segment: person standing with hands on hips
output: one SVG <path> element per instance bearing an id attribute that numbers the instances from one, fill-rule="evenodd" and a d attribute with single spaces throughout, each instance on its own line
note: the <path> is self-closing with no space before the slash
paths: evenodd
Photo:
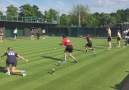
<path id="1" fill-rule="evenodd" d="M 18 70 L 16 69 L 17 63 L 17 57 L 21 58 L 22 59 L 27 62 L 28 62 L 28 60 L 21 56 L 15 52 L 14 52 L 12 47 L 8 47 L 6 52 L 1 56 L 1 58 L 5 56 L 7 56 L 6 62 L 6 66 L 7 70 L 6 75 L 11 75 L 10 67 L 8 66 L 12 65 L 12 69 L 11 67 L 12 71 L 12 73 L 16 74 L 17 73 L 21 73 L 24 77 L 26 75 L 26 71 L 24 70 Z"/>
<path id="2" fill-rule="evenodd" d="M 64 35 L 63 34 L 63 38 L 62 43 L 60 43 L 58 44 L 62 46 L 66 46 L 66 47 L 64 51 L 64 58 L 63 62 L 66 62 L 66 52 L 69 52 L 70 57 L 73 58 L 75 63 L 77 62 L 77 61 L 73 55 L 72 56 L 73 48 L 71 41 L 66 37 L 68 36 Z"/>
<path id="3" fill-rule="evenodd" d="M 112 45 L 111 41 L 112 39 L 111 34 L 111 30 L 109 26 L 106 30 L 107 30 L 108 34 L 108 41 L 107 39 L 108 43 L 108 50 L 111 50 L 112 49 Z"/>

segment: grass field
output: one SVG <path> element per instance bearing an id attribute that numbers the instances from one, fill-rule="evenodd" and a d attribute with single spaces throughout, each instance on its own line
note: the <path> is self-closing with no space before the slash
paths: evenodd
<path id="1" fill-rule="evenodd" d="M 84 47 L 86 40 L 81 38 L 69 38 L 72 42 L 74 47 L 74 51 L 73 54 L 79 62 L 73 64 L 73 60 L 68 56 L 67 57 L 67 62 L 62 62 L 63 58 L 63 52 L 65 48 L 58 45 L 58 43 L 62 41 L 62 37 L 47 37 L 49 38 L 39 40 L 19 39 L 15 41 L 11 40 L 6 40 L 1 43 L 0 44 L 0 55 L 2 55 L 6 50 L 9 46 L 13 47 L 15 52 L 16 52 L 20 55 L 23 56 L 29 60 L 27 63 L 20 59 L 18 59 L 18 64 L 17 69 L 24 69 L 27 71 L 27 75 L 24 77 L 20 75 L 14 75 L 6 76 L 5 73 L 6 72 L 5 63 L 6 57 L 2 58 L 0 61 L 0 90 L 120 90 L 120 88 L 123 84 L 125 80 L 124 79 L 128 76 L 129 68 L 129 47 L 125 47 L 117 48 L 117 44 L 116 39 L 113 39 L 113 49 L 110 51 L 107 50 L 108 44 L 106 39 L 96 39 L 94 38 L 92 39 L 93 43 L 93 47 L 95 48 L 96 52 L 96 56 L 91 52 L 85 52 Z M 51 75 L 51 71 L 53 67 L 55 69 L 55 73 Z M 58 65 L 58 61 L 62 61 L 61 62 L 60 68 Z M 124 40 L 122 40 L 121 45 L 124 45 Z"/>

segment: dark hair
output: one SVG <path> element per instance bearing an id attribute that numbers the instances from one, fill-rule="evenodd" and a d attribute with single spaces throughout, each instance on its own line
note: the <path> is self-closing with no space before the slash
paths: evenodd
<path id="1" fill-rule="evenodd" d="M 64 35 L 63 34 L 63 38 L 66 38 L 68 36 Z"/>
<path id="2" fill-rule="evenodd" d="M 8 47 L 7 50 L 13 50 L 13 48 L 12 47 Z"/>

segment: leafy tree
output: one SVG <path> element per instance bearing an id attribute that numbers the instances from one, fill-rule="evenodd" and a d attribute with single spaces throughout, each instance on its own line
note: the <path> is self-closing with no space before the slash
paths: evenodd
<path id="1" fill-rule="evenodd" d="M 45 11 L 45 18 L 47 22 L 57 21 L 58 23 L 57 19 L 58 21 L 59 16 L 59 12 L 58 12 L 55 10 L 51 8 L 52 9 L 50 9 L 47 11 Z"/>
<path id="2" fill-rule="evenodd" d="M 0 10 L 0 16 L 3 16 L 3 14 Z"/>
<path id="3" fill-rule="evenodd" d="M 71 19 L 70 23 L 75 26 L 79 26 L 79 21 L 81 26 L 83 24 L 88 24 L 87 21 L 88 17 L 90 13 L 90 11 L 88 5 L 85 6 L 81 4 L 76 4 L 78 5 L 73 6 L 72 10 L 70 12 Z"/>
<path id="4" fill-rule="evenodd" d="M 42 12 L 41 14 L 41 10 L 40 12 L 38 6 L 34 5 L 32 6 L 29 4 L 24 4 L 26 5 L 21 5 L 23 6 L 19 7 L 20 9 L 20 13 L 18 14 L 22 17 L 26 17 L 39 18 L 43 17 Z"/>
<path id="5" fill-rule="evenodd" d="M 17 17 L 18 13 L 18 8 L 13 6 L 14 5 L 11 5 L 6 7 L 7 8 L 6 15 L 9 17 L 13 16 Z"/>
<path id="6" fill-rule="evenodd" d="M 39 11 L 39 8 L 35 5 L 33 5 L 32 9 L 33 7 L 33 10 L 34 16 L 38 18 L 42 18 L 43 16 L 44 15 L 40 12 L 42 11 Z"/>
<path id="7" fill-rule="evenodd" d="M 60 17 L 60 24 L 65 27 L 67 27 L 69 24 L 69 19 L 67 15 L 66 14 L 62 14 Z"/>
<path id="8" fill-rule="evenodd" d="M 20 14 L 19 12 L 20 16 L 25 17 L 35 17 L 32 6 L 29 5 L 31 4 L 24 4 L 26 5 L 22 5 L 20 8 L 19 6 L 20 10 Z"/>

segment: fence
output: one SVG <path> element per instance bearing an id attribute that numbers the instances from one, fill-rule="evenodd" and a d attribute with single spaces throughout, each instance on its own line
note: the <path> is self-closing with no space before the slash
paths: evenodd
<path id="1" fill-rule="evenodd" d="M 45 28 L 46 31 L 46 35 L 51 36 L 61 36 L 65 34 L 68 36 L 73 37 L 87 36 L 85 35 L 88 34 L 89 34 L 93 37 L 107 37 L 107 32 L 105 28 Z M 18 38 L 20 36 L 30 36 L 30 34 L 31 28 L 18 28 L 18 32 L 17 34 Z M 3 28 L 4 32 L 4 36 L 7 37 L 13 37 L 13 32 L 15 28 L 5 28 L 7 27 Z M 115 28 L 111 28 L 112 32 L 112 37 L 116 37 L 117 35 L 117 30 L 119 30 Z M 44 28 L 34 28 L 35 34 L 36 36 L 37 29 L 40 30 L 40 36 L 42 32 L 42 31 Z M 122 34 L 122 29 L 119 29 L 121 32 Z"/>

